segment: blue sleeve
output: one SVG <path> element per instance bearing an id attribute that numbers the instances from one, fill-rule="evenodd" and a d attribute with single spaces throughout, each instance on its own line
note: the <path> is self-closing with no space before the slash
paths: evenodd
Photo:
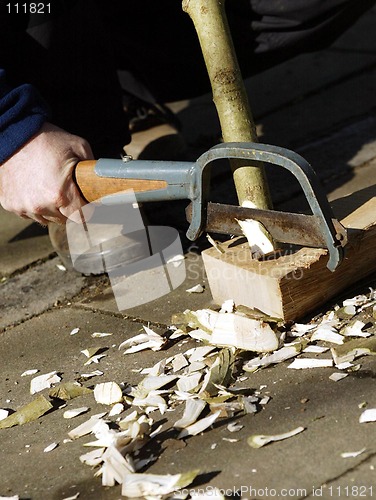
<path id="1" fill-rule="evenodd" d="M 23 84 L 17 87 L 13 88 L 8 85 L 5 78 L 5 71 L 0 68 L 0 165 L 8 159 L 32 137 L 37 133 L 48 118 L 49 113 L 47 104 L 43 100 L 34 87 L 28 84 Z"/>

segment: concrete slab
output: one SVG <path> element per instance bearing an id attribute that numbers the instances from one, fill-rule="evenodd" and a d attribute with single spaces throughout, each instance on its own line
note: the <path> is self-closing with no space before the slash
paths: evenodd
<path id="1" fill-rule="evenodd" d="M 308 97 L 321 92 L 369 69 L 376 61 L 376 50 L 366 54 L 362 54 L 328 49 L 324 51 L 308 54 L 304 54 L 284 63 L 245 80 L 245 84 L 248 92 L 250 103 L 255 120 L 262 125 L 264 118 L 270 114 L 287 109 L 293 104 L 300 103 Z M 214 127 L 216 120 L 216 112 L 210 94 L 191 100 L 188 108 L 184 108 L 179 114 L 183 122 L 187 121 L 187 127 L 182 130 L 187 134 L 204 134 L 206 120 L 195 119 L 195 117 L 201 118 L 201 106 L 204 112 L 204 116 L 212 121 Z M 198 128 L 188 126 L 197 121 Z"/>
<path id="2" fill-rule="evenodd" d="M 87 385 L 114 380 L 118 382 L 137 383 L 137 376 L 130 369 L 140 367 L 140 360 L 147 365 L 153 365 L 161 354 L 150 351 L 140 358 L 126 357 L 113 346 L 138 333 L 143 328 L 139 324 L 106 315 L 98 314 L 68 307 L 46 313 L 0 334 L 1 339 L 0 362 L 2 373 L 0 395 L 0 407 L 16 409 L 34 399 L 29 393 L 30 377 L 19 377 L 26 369 L 39 368 L 39 374 L 48 373 L 55 370 L 61 374 L 63 382 L 73 381 L 82 373 L 86 373 L 98 368 L 104 372 L 104 376 L 91 379 Z M 85 450 L 79 441 L 63 444 L 69 430 L 86 420 L 90 415 L 103 411 L 105 407 L 96 405 L 92 395 L 69 401 L 68 407 L 89 406 L 93 411 L 74 420 L 64 420 L 62 414 L 64 410 L 57 410 L 30 424 L 0 431 L 0 455 L 2 456 L 0 494 L 19 494 L 22 499 L 61 499 L 74 494 L 78 488 L 81 493 L 80 498 L 119 498 L 119 490 L 106 492 L 93 477 L 93 471 L 88 467 L 83 467 L 78 458 Z M 91 346 L 101 346 L 109 356 L 102 359 L 99 365 L 83 366 L 87 359 L 80 351 Z M 49 454 L 43 453 L 44 448 L 53 441 L 59 442 L 59 448 Z M 114 333 L 112 337 L 92 339 L 91 334 L 98 331 Z M 77 327 L 81 329 L 78 334 L 70 337 L 70 332 Z M 94 489 L 91 497 L 89 489 Z M 42 393 L 47 396 L 48 390 Z"/>
<path id="3" fill-rule="evenodd" d="M 376 71 L 372 70 L 351 78 L 320 93 L 306 98 L 304 102 L 292 104 L 284 113 L 271 113 L 262 120 L 263 130 L 261 141 L 272 143 L 292 149 L 299 147 L 315 138 L 322 137 L 339 128 L 343 123 L 347 123 L 368 113 L 376 107 L 376 99 L 374 91 L 376 76 Z M 351 106 L 348 101 L 353 102 Z"/>
<path id="4" fill-rule="evenodd" d="M 364 16 L 331 47 L 325 50 L 301 55 L 291 60 L 246 80 L 245 84 L 249 94 L 252 112 L 257 123 L 260 140 L 286 146 L 291 138 L 300 140 L 299 134 L 305 134 L 302 139 L 312 137 L 311 118 L 318 114 L 322 123 L 322 130 L 331 125 L 334 104 L 339 102 L 336 95 L 343 82 L 348 82 L 350 86 L 363 88 L 363 82 L 353 79 L 374 66 L 376 61 L 375 38 L 373 27 L 374 10 Z M 216 113 L 210 94 L 191 100 L 188 106 L 178 113 L 183 125 L 183 133 L 188 143 L 217 142 L 221 134 Z M 357 116 L 364 111 L 355 111 L 362 100 L 356 95 L 355 100 L 350 89 L 351 100 L 347 99 L 346 106 L 342 106 L 342 113 L 346 114 L 353 107 Z M 318 95 L 316 103 L 312 108 L 308 105 L 307 117 L 297 118 L 298 110 L 306 107 L 306 100 Z M 332 87 L 335 89 L 327 103 L 317 105 L 323 95 Z M 369 107 L 365 109 L 366 113 L 375 104 L 373 96 L 369 94 L 372 100 L 364 99 Z M 278 119 L 278 114 L 283 117 L 283 124 Z M 321 109 L 321 113 L 317 113 L 317 109 Z"/>
<path id="5" fill-rule="evenodd" d="M 376 182 L 375 172 L 373 168 L 369 166 L 366 176 L 363 166 L 372 162 L 376 155 L 376 117 L 368 114 L 361 118 L 328 135 L 312 141 L 295 150 L 310 163 L 319 177 L 327 194 L 334 191 L 341 193 L 356 190 L 358 186 L 364 187 Z M 269 170 L 269 183 L 275 203 L 283 207 L 292 206 L 295 202 L 297 210 L 307 205 L 301 203 L 303 199 L 300 187 L 295 183 L 289 182 L 285 172 L 280 172 L 275 167 Z"/>
<path id="6" fill-rule="evenodd" d="M 46 229 L 36 224 L 7 212 L 0 206 L 0 225 L 1 229 L 0 242 L 0 277 L 9 276 L 18 270 L 22 269 L 39 260 L 48 258 L 54 251 L 51 245 Z M 27 251 L 24 250 L 26 245 Z"/>
<path id="7" fill-rule="evenodd" d="M 203 434 L 199 439 L 190 439 L 186 448 L 177 452 L 166 452 L 150 470 L 161 472 L 174 467 L 178 470 L 186 468 L 186 464 L 195 463 L 204 468 L 205 473 L 218 472 L 210 481 L 210 485 L 234 492 L 243 489 L 241 499 L 267 497 L 266 490 L 274 489 L 279 493 L 273 496 L 283 496 L 282 490 L 289 490 L 288 498 L 313 498 L 313 489 L 323 488 L 323 498 L 330 498 L 328 487 L 364 485 L 370 488 L 375 484 L 376 474 L 373 470 L 376 462 L 372 451 L 375 441 L 366 425 L 358 423 L 360 412 L 358 405 L 366 399 L 369 405 L 375 404 L 371 382 L 368 377 L 374 372 L 374 364 L 371 360 L 361 368 L 369 375 L 351 377 L 336 383 L 328 379 L 331 370 L 310 370 L 298 372 L 286 368 L 287 363 L 251 376 L 244 385 L 256 388 L 265 386 L 262 392 L 271 396 L 273 400 L 258 414 L 237 420 L 245 426 L 240 432 L 231 434 L 224 425 L 219 424 L 214 430 Z M 292 430 L 302 425 L 307 429 L 298 436 L 282 442 L 272 444 L 260 449 L 251 449 L 246 442 L 248 436 L 255 434 L 278 434 Z M 345 451 L 356 451 L 365 447 L 370 451 L 354 459 L 344 459 L 339 455 Z M 364 469 L 358 478 L 357 465 L 364 462 Z M 355 394 L 356 386 L 359 391 L 357 398 L 349 398 L 349 394 Z M 223 438 L 238 439 L 233 443 L 223 440 Z M 252 487 L 258 491 L 253 493 L 246 489 Z M 214 450 L 210 448 L 215 442 L 216 446 Z"/>
<path id="8" fill-rule="evenodd" d="M 362 120 L 351 124 L 333 134 L 305 146 L 297 151 L 310 162 L 320 179 L 330 201 L 347 195 L 376 183 L 375 147 L 376 121 L 373 117 L 366 117 Z M 282 174 L 272 172 L 271 181 L 271 186 L 278 209 L 287 210 L 307 210 L 307 205 L 304 197 L 298 186 L 292 184 L 286 185 L 286 177 L 282 182 Z"/>
<path id="9" fill-rule="evenodd" d="M 343 184 L 339 187 L 329 192 L 328 197 L 329 201 L 331 201 L 348 195 L 354 192 L 359 191 L 368 187 L 376 183 L 376 157 L 374 159 L 354 169 L 352 178 Z M 376 219 L 376 213 L 375 216 Z"/>
<path id="10" fill-rule="evenodd" d="M 186 440 L 187 446 L 178 449 L 167 439 L 172 437 L 171 426 L 182 413 L 182 405 L 162 416 L 157 413 L 152 414 L 155 421 L 163 424 L 167 432 L 154 442 L 154 450 L 160 458 L 147 470 L 151 473 L 175 473 L 200 468 L 200 476 L 191 489 L 208 491 L 215 486 L 224 490 L 230 498 L 263 498 L 274 489 L 281 496 L 292 498 L 334 497 L 335 488 L 363 487 L 369 495 L 376 480 L 375 437 L 372 432 L 374 424 L 359 424 L 362 409 L 358 406 L 366 402 L 368 409 L 376 406 L 374 387 L 375 367 L 373 359 L 362 358 L 361 369 L 338 383 L 328 379 L 333 369 L 289 370 L 286 363 L 250 375 L 241 385 L 271 397 L 270 402 L 256 414 L 236 418 L 244 427 L 234 434 L 227 430 L 228 419 L 220 419 L 211 430 Z M 0 357 L 3 374 L 0 393 L 0 406 L 15 409 L 31 400 L 29 392 L 30 377 L 19 377 L 25 369 L 38 368 L 41 374 L 56 370 L 64 382 L 73 381 L 84 371 L 91 371 L 92 367 L 84 367 L 85 358 L 80 351 L 94 345 L 102 347 L 107 355 L 95 367 L 103 371 L 105 375 L 89 380 L 87 387 L 105 380 L 135 384 L 143 378 L 132 370 L 149 366 L 166 357 L 188 349 L 195 343 L 177 344 L 162 352 L 146 351 L 125 357 L 117 348 L 120 342 L 139 332 L 141 324 L 112 316 L 68 307 L 46 313 L 1 334 L 2 347 Z M 83 444 L 93 438 L 82 438 L 74 442 L 63 443 L 68 431 L 93 415 L 106 409 L 90 395 L 68 402 L 67 408 L 88 406 L 91 411 L 73 420 L 63 420 L 63 408 L 57 408 L 36 421 L 22 426 L 0 431 L 0 452 L 5 458 L 1 466 L 1 495 L 19 494 L 21 498 L 58 500 L 79 492 L 82 499 L 120 499 L 120 487 L 103 488 L 91 469 L 79 463 L 79 456 L 86 451 Z M 259 449 L 251 449 L 246 440 L 252 434 L 277 434 L 291 430 L 299 426 L 305 427 L 305 431 L 297 436 Z M 364 453 L 355 458 L 345 459 L 339 455 L 343 452 L 355 451 L 366 448 Z M 95 331 L 112 332 L 113 336 L 93 340 L 91 334 Z M 47 455 L 42 450 L 53 441 L 60 445 Z M 75 336 L 70 335 L 71 329 L 81 328 Z"/>
<path id="11" fill-rule="evenodd" d="M 376 8 L 374 7 L 356 21 L 358 22 L 354 26 L 345 33 L 334 43 L 334 47 L 342 50 L 355 51 L 362 53 L 367 53 L 375 49 L 376 43 L 376 34 L 374 28 L 376 17 Z"/>
<path id="12" fill-rule="evenodd" d="M 201 255 L 190 251 L 185 257 L 185 261 L 187 277 L 183 284 L 168 294 L 157 299 L 142 305 L 121 311 L 120 312 L 125 318 L 129 318 L 142 319 L 143 322 L 149 322 L 153 324 L 169 325 L 173 314 L 180 313 L 187 309 L 195 310 L 201 308 L 208 307 L 212 300 L 203 265 Z M 76 306 L 100 311 L 114 313 L 120 313 L 111 286 L 102 292 L 78 302 Z M 203 285 L 205 289 L 203 293 L 188 293 L 186 290 L 198 284 Z M 147 287 L 148 283 L 140 280 L 139 288 Z"/>
<path id="13" fill-rule="evenodd" d="M 329 88 L 349 79 L 353 76 L 361 74 L 374 65 L 376 61 L 376 50 L 367 54 L 339 51 L 332 48 L 323 51 L 300 55 L 287 62 L 246 80 L 246 86 L 248 90 L 250 101 L 254 115 L 257 121 L 262 121 L 264 117 L 285 107 L 287 109 L 292 104 L 298 103 L 310 96 L 325 91 Z"/>
<path id="14" fill-rule="evenodd" d="M 48 261 L 29 269 L 23 273 L 12 277 L 4 281 L 0 285 L 0 331 L 8 326 L 17 324 L 34 316 L 42 313 L 50 308 L 58 301 L 66 301 L 79 293 L 86 283 L 86 279 L 81 275 L 77 273 L 60 271 L 57 266 L 60 262 L 59 258 L 54 258 Z"/>

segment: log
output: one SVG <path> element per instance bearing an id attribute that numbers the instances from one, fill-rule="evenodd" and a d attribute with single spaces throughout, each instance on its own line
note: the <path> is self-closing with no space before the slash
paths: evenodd
<path id="1" fill-rule="evenodd" d="M 183 10 L 190 16 L 194 24 L 199 40 L 211 84 L 213 95 L 213 100 L 216 107 L 221 127 L 223 142 L 257 142 L 256 130 L 249 105 L 248 98 L 242 78 L 230 32 L 225 11 L 225 0 L 183 0 L 182 5 Z M 263 166 L 258 161 L 251 165 L 239 160 L 231 160 L 230 164 L 233 171 L 234 181 L 240 205 L 247 200 L 252 202 L 256 208 L 267 209 L 271 207 L 271 199 Z"/>
<path id="2" fill-rule="evenodd" d="M 285 321 L 295 321 L 307 316 L 351 285 L 376 271 L 375 249 L 376 245 L 376 186 L 371 186 L 346 197 L 334 201 L 331 205 L 336 216 L 348 230 L 348 242 L 345 248 L 345 257 L 343 263 L 332 273 L 327 268 L 327 250 L 322 249 L 302 248 L 283 255 L 276 254 L 262 261 L 252 260 L 247 243 L 241 238 L 221 244 L 225 253 L 220 253 L 214 248 L 206 249 L 202 254 L 211 292 L 215 303 L 221 304 L 228 299 L 233 299 L 236 305 L 243 305 L 253 309 L 257 309 L 270 316 L 280 318 Z"/>

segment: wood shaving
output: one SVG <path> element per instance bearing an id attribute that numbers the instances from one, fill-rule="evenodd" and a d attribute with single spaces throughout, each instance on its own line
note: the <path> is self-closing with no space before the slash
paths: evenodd
<path id="1" fill-rule="evenodd" d="M 234 433 L 232 432 L 237 432 L 241 430 L 244 426 L 241 424 L 237 422 L 235 422 L 227 425 L 227 429 L 228 431 Z"/>
<path id="2" fill-rule="evenodd" d="M 359 320 L 355 320 L 355 321 L 349 324 L 342 330 L 342 334 L 345 336 L 367 337 L 369 337 L 371 334 L 367 332 L 362 332 L 363 327 L 364 329 L 365 323 Z"/>
<path id="3" fill-rule="evenodd" d="M 344 452 L 339 455 L 343 458 L 354 458 L 360 455 L 366 451 L 366 448 L 362 448 L 361 450 L 353 452 Z"/>
<path id="4" fill-rule="evenodd" d="M 333 360 L 331 359 L 326 359 L 306 358 L 298 358 L 293 361 L 288 367 L 288 368 L 295 369 L 306 369 L 317 368 L 332 367 L 333 365 Z"/>
<path id="5" fill-rule="evenodd" d="M 375 422 L 376 420 L 376 408 L 374 409 L 367 409 L 360 415 L 359 420 L 360 423 Z"/>
<path id="6" fill-rule="evenodd" d="M 338 373 L 336 372 L 329 376 L 329 379 L 336 382 L 343 379 L 344 378 L 345 378 L 349 375 L 346 373 Z"/>
<path id="7" fill-rule="evenodd" d="M 204 431 L 212 425 L 218 418 L 221 412 L 219 411 L 209 416 L 197 421 L 193 424 L 183 429 L 178 436 L 178 440 L 189 436 L 193 436 L 198 434 Z"/>
<path id="8" fill-rule="evenodd" d="M 183 474 L 169 475 L 139 474 L 129 474 L 125 476 L 122 485 L 122 495 L 131 498 L 145 498 L 151 496 L 155 497 L 172 493 L 191 484 L 198 474 L 199 471 L 191 471 Z"/>
<path id="9" fill-rule="evenodd" d="M 259 368 L 269 366 L 273 364 L 279 363 L 296 356 L 300 353 L 302 348 L 302 344 L 300 342 L 293 345 L 285 346 L 271 354 L 269 354 L 263 357 L 259 357 L 252 359 L 243 365 L 243 369 L 247 372 L 254 372 Z"/>
<path id="10" fill-rule="evenodd" d="M 0 421 L 5 419 L 9 415 L 9 411 L 5 409 L 0 409 Z"/>
<path id="11" fill-rule="evenodd" d="M 258 259 L 265 255 L 274 251 L 274 247 L 271 239 L 267 232 L 261 223 L 257 221 L 250 219 L 244 220 L 237 220 L 238 224 L 239 224 L 244 235 L 247 239 L 250 247 L 251 253 L 253 258 Z M 243 207 L 256 208 L 255 204 L 249 200 L 245 200 L 242 204 Z"/>
<path id="12" fill-rule="evenodd" d="M 253 448 L 259 448 L 264 446 L 272 442 L 284 440 L 294 436 L 304 431 L 306 429 L 303 427 L 298 427 L 290 431 L 282 434 L 274 435 L 254 435 L 249 437 L 247 441 L 249 445 Z"/>
<path id="13" fill-rule="evenodd" d="M 65 411 L 63 415 L 63 418 L 67 419 L 71 419 L 76 417 L 80 415 L 89 411 L 89 407 L 82 407 L 80 408 L 70 409 Z"/>
<path id="14" fill-rule="evenodd" d="M 140 334 L 129 339 L 123 342 L 119 346 L 119 350 L 127 348 L 124 352 L 124 354 L 128 354 L 144 350 L 149 349 L 156 351 L 160 350 L 166 342 L 166 339 L 161 336 L 149 328 L 144 326 L 145 333 Z"/>
<path id="15" fill-rule="evenodd" d="M 22 425 L 29 422 L 33 421 L 39 418 L 53 408 L 52 404 L 42 395 L 41 395 L 31 402 L 27 404 L 2 420 L 0 422 L 0 429 L 4 429 L 18 425 Z"/>
<path id="16" fill-rule="evenodd" d="M 50 388 L 52 385 L 61 381 L 61 377 L 58 376 L 56 371 L 54 371 L 49 373 L 40 375 L 32 379 L 30 385 L 30 394 L 35 394 L 47 388 Z"/>
<path id="17" fill-rule="evenodd" d="M 194 424 L 199 416 L 202 412 L 206 405 L 206 402 L 200 399 L 187 399 L 185 405 L 185 410 L 182 418 L 175 422 L 174 427 L 177 428 L 186 428 Z"/>
<path id="18" fill-rule="evenodd" d="M 191 293 L 203 293 L 205 290 L 204 286 L 200 285 L 202 284 L 198 284 L 186 290 L 186 292 Z"/>
<path id="19" fill-rule="evenodd" d="M 101 358 L 106 357 L 106 354 L 97 354 L 92 356 L 83 364 L 86 366 L 90 365 L 90 364 L 94 363 L 98 364 Z"/>
<path id="20" fill-rule="evenodd" d="M 81 424 L 77 427 L 68 432 L 68 436 L 72 439 L 74 440 L 91 433 L 97 424 L 106 413 L 102 413 L 102 414 L 92 416 L 89 420 Z"/>
<path id="21" fill-rule="evenodd" d="M 52 451 L 56 448 L 58 447 L 58 443 L 54 442 L 52 443 L 45 448 L 44 448 L 43 452 L 46 453 L 48 453 Z"/>
<path id="22" fill-rule="evenodd" d="M 124 410 L 124 404 L 120 403 L 116 403 L 112 408 L 109 413 L 109 417 L 114 416 L 121 414 Z"/>
<path id="23" fill-rule="evenodd" d="M 326 326 L 322 326 L 317 329 L 313 334 L 310 341 L 314 341 L 321 340 L 340 345 L 344 343 L 344 337 L 338 333 L 337 332 L 334 327 Z"/>
<path id="24" fill-rule="evenodd" d="M 39 370 L 37 369 L 31 369 L 24 371 L 21 375 L 21 377 L 31 376 L 39 372 Z"/>
<path id="25" fill-rule="evenodd" d="M 208 234 L 206 234 L 206 237 L 209 243 L 216 249 L 218 253 L 223 254 L 224 252 L 224 250 L 222 246 L 219 242 L 217 242 Z"/>
<path id="26" fill-rule="evenodd" d="M 107 382 L 105 383 L 101 383 L 96 385 L 94 389 L 94 396 L 96 401 L 101 404 L 110 405 L 120 402 L 123 400 L 122 390 L 118 384 L 114 382 Z"/>
<path id="27" fill-rule="evenodd" d="M 75 495 L 68 497 L 67 497 L 62 500 L 77 500 L 79 498 L 80 494 L 78 491 Z"/>

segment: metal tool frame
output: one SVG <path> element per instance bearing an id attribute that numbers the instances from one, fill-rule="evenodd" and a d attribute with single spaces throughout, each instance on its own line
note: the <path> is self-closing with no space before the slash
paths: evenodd
<path id="1" fill-rule="evenodd" d="M 191 222 L 187 232 L 188 239 L 193 240 L 197 239 L 202 232 L 205 221 L 209 192 L 210 171 L 207 167 L 213 162 L 220 159 L 242 159 L 248 161 L 257 161 L 282 167 L 289 171 L 296 178 L 300 185 L 321 231 L 325 245 L 329 252 L 328 268 L 333 272 L 343 259 L 343 246 L 346 240 L 346 231 L 344 227 L 334 220 L 334 215 L 316 174 L 310 164 L 298 154 L 290 150 L 276 146 L 256 143 L 224 143 L 215 146 L 203 154 L 194 162 L 159 161 L 147 160 L 129 160 L 122 162 L 110 159 L 101 159 L 96 162 L 95 173 L 101 177 L 106 177 L 151 180 L 163 180 L 167 183 L 166 188 L 135 193 L 137 201 L 142 202 L 182 199 L 190 199 L 192 203 L 192 213 Z M 126 193 L 121 193 L 102 199 L 103 203 L 120 203 L 126 200 Z"/>

